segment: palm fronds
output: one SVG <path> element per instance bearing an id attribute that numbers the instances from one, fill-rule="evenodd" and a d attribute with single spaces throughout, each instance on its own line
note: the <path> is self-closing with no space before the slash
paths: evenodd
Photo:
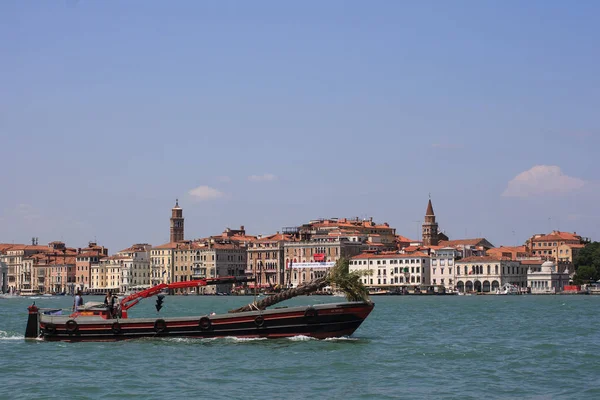
<path id="1" fill-rule="evenodd" d="M 255 303 L 251 303 L 243 307 L 228 311 L 234 313 L 256 310 L 263 310 L 270 306 L 297 296 L 313 293 L 328 285 L 334 287 L 344 293 L 348 301 L 361 301 L 365 302 L 369 301 L 368 289 L 364 286 L 360 278 L 366 275 L 370 275 L 372 271 L 365 270 L 349 272 L 349 261 L 346 259 L 339 259 L 324 278 L 318 278 L 298 286 L 268 297 Z"/>

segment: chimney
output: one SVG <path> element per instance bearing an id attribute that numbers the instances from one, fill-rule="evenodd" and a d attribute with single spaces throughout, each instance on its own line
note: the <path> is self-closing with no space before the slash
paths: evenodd
<path id="1" fill-rule="evenodd" d="M 244 229 L 244 225 L 241 225 L 240 228 L 241 232 L 242 231 L 246 230 Z"/>

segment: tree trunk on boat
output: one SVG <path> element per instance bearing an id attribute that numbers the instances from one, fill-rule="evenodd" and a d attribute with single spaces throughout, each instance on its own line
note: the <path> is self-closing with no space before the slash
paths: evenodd
<path id="1" fill-rule="evenodd" d="M 255 303 L 252 303 L 240 308 L 228 311 L 230 313 L 234 313 L 257 310 L 263 310 L 270 306 L 298 296 L 306 295 L 315 292 L 328 285 L 328 281 L 324 278 L 320 278 L 299 286 L 295 288 L 291 288 L 274 295 L 265 298 Z"/>
<path id="2" fill-rule="evenodd" d="M 349 260 L 345 259 L 339 259 L 325 277 L 312 280 L 295 288 L 291 288 L 275 295 L 270 296 L 258 302 L 249 304 L 243 307 L 228 312 L 233 313 L 257 310 L 263 310 L 268 307 L 291 298 L 316 292 L 326 286 L 331 285 L 336 286 L 340 291 L 344 292 L 348 301 L 369 301 L 368 291 L 362 282 L 361 276 L 368 275 L 372 272 L 366 271 L 357 271 L 349 272 Z"/>

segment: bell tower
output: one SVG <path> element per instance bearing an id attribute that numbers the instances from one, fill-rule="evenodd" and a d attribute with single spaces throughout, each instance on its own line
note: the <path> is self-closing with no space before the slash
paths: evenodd
<path id="1" fill-rule="evenodd" d="M 182 208 L 178 205 L 178 199 L 176 199 L 176 205 L 172 209 L 172 216 L 170 219 L 170 242 L 179 242 L 184 240 L 184 223 L 183 212 Z"/>
<path id="2" fill-rule="evenodd" d="M 436 218 L 433 209 L 432 205 L 431 198 L 429 198 L 428 204 L 423 225 L 422 226 L 422 239 L 423 245 L 427 245 L 432 246 L 438 245 L 439 241 L 438 232 L 438 225 L 436 222 Z"/>

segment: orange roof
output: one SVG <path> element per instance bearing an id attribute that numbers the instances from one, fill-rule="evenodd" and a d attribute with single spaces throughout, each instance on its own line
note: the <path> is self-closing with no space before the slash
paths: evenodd
<path id="1" fill-rule="evenodd" d="M 401 242 L 412 242 L 414 241 L 410 239 L 401 235 L 396 235 L 396 241 Z"/>
<path id="2" fill-rule="evenodd" d="M 368 253 L 362 253 L 359 255 L 353 257 L 350 259 L 377 259 L 388 258 L 386 259 L 392 258 L 396 259 L 401 258 L 426 258 L 430 257 L 426 254 L 421 252 L 417 252 L 409 254 L 400 254 L 395 252 L 391 252 L 387 253 L 385 252 L 376 254 Z"/>
<path id="3" fill-rule="evenodd" d="M 570 240 L 577 241 L 582 240 L 580 236 L 574 233 L 557 231 L 554 231 L 549 234 L 536 237 L 532 239 L 534 242 L 543 241 L 551 241 Z"/>
<path id="4" fill-rule="evenodd" d="M 531 259 L 529 260 L 522 260 L 519 262 L 523 265 L 541 265 L 544 261 L 545 260 L 537 259 L 531 260 Z"/>
<path id="5" fill-rule="evenodd" d="M 81 253 L 76 256 L 78 257 L 93 257 L 98 256 L 101 254 L 98 252 L 89 251 L 87 252 Z"/>
<path id="6" fill-rule="evenodd" d="M 35 245 L 31 245 L 15 244 L 17 245 L 13 245 L 7 250 L 14 251 L 22 251 L 20 250 L 26 251 L 26 250 L 30 251 L 49 252 L 54 250 L 46 246 Z"/>
<path id="7" fill-rule="evenodd" d="M 0 243 L 0 253 L 2 253 L 14 246 L 13 244 L 6 244 Z"/>
<path id="8" fill-rule="evenodd" d="M 157 246 L 153 246 L 152 249 L 174 249 L 178 248 L 178 243 L 176 242 L 170 242 Z"/>
<path id="9" fill-rule="evenodd" d="M 456 261 L 458 264 L 458 262 L 462 263 L 473 262 L 486 262 L 505 261 L 511 261 L 511 259 L 510 258 L 494 256 L 471 256 Z"/>
<path id="10" fill-rule="evenodd" d="M 265 242 L 284 241 L 291 241 L 294 239 L 289 235 L 279 233 L 272 235 L 258 239 L 257 238 L 256 242 Z"/>

